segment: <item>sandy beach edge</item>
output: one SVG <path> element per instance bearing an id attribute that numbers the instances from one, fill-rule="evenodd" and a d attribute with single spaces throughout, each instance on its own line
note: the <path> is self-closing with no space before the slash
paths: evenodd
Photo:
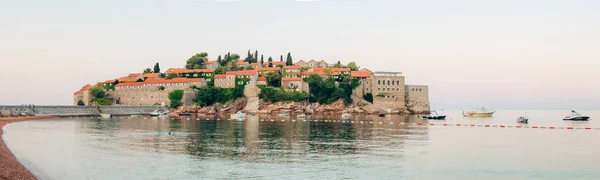
<path id="1" fill-rule="evenodd" d="M 43 120 L 57 118 L 53 116 L 26 116 L 24 117 L 6 117 L 0 118 L 0 179 L 38 179 L 34 175 L 19 162 L 4 142 L 2 135 L 4 134 L 3 127 L 7 124 L 17 122 L 37 120 Z"/>

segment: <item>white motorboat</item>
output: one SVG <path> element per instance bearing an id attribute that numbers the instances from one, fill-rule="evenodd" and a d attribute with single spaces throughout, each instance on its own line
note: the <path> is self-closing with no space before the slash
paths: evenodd
<path id="1" fill-rule="evenodd" d="M 343 113 L 341 116 L 342 119 L 351 119 L 352 117 L 353 116 L 349 113 Z"/>
<path id="2" fill-rule="evenodd" d="M 290 115 L 286 113 L 280 113 L 282 114 L 277 114 L 277 116 L 282 117 L 286 117 Z"/>
<path id="3" fill-rule="evenodd" d="M 108 119 L 112 118 L 112 115 L 110 114 L 101 113 L 100 116 L 105 119 Z"/>
<path id="4" fill-rule="evenodd" d="M 521 123 L 528 123 L 528 118 L 526 116 L 522 116 L 518 118 L 517 121 Z"/>
<path id="5" fill-rule="evenodd" d="M 446 118 L 446 115 L 439 115 L 435 110 L 428 116 L 423 116 L 424 119 L 428 119 L 443 120 Z"/>
<path id="6" fill-rule="evenodd" d="M 297 117 L 299 119 L 306 119 L 307 115 L 306 117 L 306 114 L 298 114 Z"/>
<path id="7" fill-rule="evenodd" d="M 168 112 L 160 110 L 154 110 L 153 112 L 149 113 L 150 116 L 155 117 L 166 117 L 170 114 Z"/>
<path id="8" fill-rule="evenodd" d="M 238 112 L 234 114 L 231 114 L 230 117 L 232 119 L 238 120 L 243 119 L 245 119 L 247 115 L 246 113 L 242 113 L 241 111 Z"/>
<path id="9" fill-rule="evenodd" d="M 588 116 L 584 116 L 577 112 L 573 110 L 572 109 L 572 114 L 571 116 L 567 116 L 562 120 L 566 120 L 583 121 L 587 121 L 591 118 Z"/>

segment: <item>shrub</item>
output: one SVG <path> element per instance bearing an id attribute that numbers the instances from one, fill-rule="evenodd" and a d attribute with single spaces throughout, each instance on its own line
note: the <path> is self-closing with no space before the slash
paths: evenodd
<path id="1" fill-rule="evenodd" d="M 241 97 L 245 96 L 243 94 L 244 88 L 243 86 L 239 86 L 234 88 L 217 88 L 213 86 L 203 86 L 198 89 L 198 91 L 196 101 L 197 104 L 201 106 L 209 106 L 214 104 L 218 102 L 221 103 L 226 103 L 240 97 Z"/>
<path id="2" fill-rule="evenodd" d="M 77 103 L 78 106 L 85 106 L 84 102 L 81 100 L 80 99 Z"/>
<path id="3" fill-rule="evenodd" d="M 184 91 L 182 90 L 174 90 L 168 94 L 168 99 L 169 97 L 170 103 L 172 108 L 175 108 L 181 105 L 181 100 L 183 97 Z"/>
<path id="4" fill-rule="evenodd" d="M 90 101 L 93 102 L 94 102 L 98 104 L 98 105 L 102 105 L 107 106 L 105 105 L 110 105 L 112 104 L 110 100 L 106 98 L 94 98 Z"/>
<path id="5" fill-rule="evenodd" d="M 158 90 L 162 90 L 160 91 L 165 90 L 165 87 L 164 86 L 160 86 L 159 85 Z"/>
<path id="6" fill-rule="evenodd" d="M 261 94 L 260 92 L 259 97 L 265 101 L 274 102 L 284 101 L 288 101 L 299 102 L 309 100 L 309 94 L 302 92 L 295 91 L 293 92 L 288 92 L 280 88 L 278 89 L 273 88 L 269 87 L 262 87 L 261 90 Z"/>

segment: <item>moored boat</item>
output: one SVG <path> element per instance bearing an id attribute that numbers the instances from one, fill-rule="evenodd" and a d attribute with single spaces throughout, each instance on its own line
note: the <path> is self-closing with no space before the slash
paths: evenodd
<path id="1" fill-rule="evenodd" d="M 153 112 L 149 113 L 150 116 L 155 117 L 167 117 L 169 113 L 165 111 L 159 110 L 154 110 Z"/>
<path id="2" fill-rule="evenodd" d="M 241 112 L 241 111 L 236 112 L 238 113 L 232 114 L 230 115 L 230 119 L 240 120 L 241 119 L 245 119 L 247 115 L 246 114 Z"/>
<path id="3" fill-rule="evenodd" d="M 572 114 L 571 116 L 567 116 L 564 118 L 562 119 L 565 120 L 582 121 L 587 121 L 591 118 L 588 116 L 584 116 L 577 112 L 573 110 L 571 110 Z"/>
<path id="4" fill-rule="evenodd" d="M 466 117 L 492 117 L 495 112 L 496 111 L 490 111 L 482 107 L 481 109 L 470 111 L 463 112 L 463 115 Z"/>
<path id="5" fill-rule="evenodd" d="M 109 114 L 101 113 L 100 116 L 105 119 L 107 119 L 112 118 L 112 114 Z"/>
<path id="6" fill-rule="evenodd" d="M 305 119 L 307 117 L 306 114 L 298 114 L 297 117 L 299 119 Z"/>
<path id="7" fill-rule="evenodd" d="M 352 115 L 348 113 L 343 113 L 341 116 L 342 119 L 351 119 L 352 117 Z"/>
<path id="8" fill-rule="evenodd" d="M 517 121 L 521 123 L 528 123 L 528 118 L 526 116 L 522 116 L 518 118 Z"/>
<path id="9" fill-rule="evenodd" d="M 279 114 L 275 114 L 280 117 L 286 117 L 290 115 L 286 113 L 281 113 Z"/>
<path id="10" fill-rule="evenodd" d="M 430 116 L 423 116 L 424 119 L 431 119 L 438 120 L 442 120 L 446 118 L 446 115 L 439 115 L 435 110 L 431 112 L 434 113 L 429 115 Z"/>

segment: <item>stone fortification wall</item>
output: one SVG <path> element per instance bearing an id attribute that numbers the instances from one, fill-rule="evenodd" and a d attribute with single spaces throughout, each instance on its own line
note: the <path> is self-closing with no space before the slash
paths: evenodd
<path id="1" fill-rule="evenodd" d="M 1 113 L 2 115 L 6 116 L 10 115 L 12 109 L 13 115 L 17 115 L 21 113 L 33 114 L 38 115 L 61 116 L 90 115 L 99 115 L 98 107 L 88 106 L 36 106 L 32 108 L 28 106 L 22 106 L 14 105 L 10 106 L 0 105 Z M 117 115 L 145 114 L 147 114 L 158 109 L 169 110 L 165 107 L 151 106 L 103 106 L 99 108 L 102 112 Z"/>

